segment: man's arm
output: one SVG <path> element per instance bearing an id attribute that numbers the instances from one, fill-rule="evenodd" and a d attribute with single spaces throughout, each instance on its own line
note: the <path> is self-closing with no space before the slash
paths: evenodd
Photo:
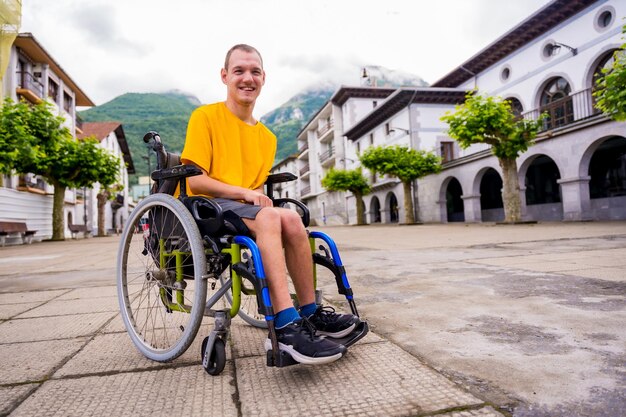
<path id="1" fill-rule="evenodd" d="M 224 198 L 234 200 L 242 200 L 248 203 L 265 207 L 272 207 L 272 201 L 263 192 L 263 187 L 253 190 L 241 187 L 230 185 L 209 177 L 206 171 L 202 170 L 203 174 L 187 178 L 190 190 L 195 194 L 203 194 L 215 197 Z M 190 163 L 190 161 L 182 161 L 185 163 Z"/>

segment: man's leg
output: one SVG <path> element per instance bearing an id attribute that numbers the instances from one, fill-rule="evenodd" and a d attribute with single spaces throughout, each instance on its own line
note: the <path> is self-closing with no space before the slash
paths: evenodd
<path id="1" fill-rule="evenodd" d="M 313 274 L 313 264 L 311 250 L 307 234 L 299 215 L 294 210 L 278 209 L 281 216 L 282 239 L 285 251 L 287 266 L 295 288 L 301 310 L 301 315 L 308 318 L 314 325 L 319 333 L 330 337 L 341 338 L 350 334 L 360 322 L 359 318 L 351 314 L 339 314 L 331 307 L 323 307 L 315 305 L 315 292 Z"/>
<path id="2" fill-rule="evenodd" d="M 300 318 L 293 305 L 288 287 L 283 250 L 283 231 L 280 210 L 273 208 L 264 208 L 259 211 L 254 220 L 248 219 L 243 219 L 255 239 L 261 253 L 270 291 L 270 296 L 276 316 L 275 320 L 276 334 L 280 349 L 290 354 L 297 362 L 309 364 L 319 364 L 332 362 L 342 357 L 346 350 L 344 346 L 316 335 L 314 329 L 309 322 Z M 272 349 L 272 344 L 268 338 L 265 343 L 266 350 Z M 311 258 L 309 249 L 306 257 Z M 313 292 L 312 278 L 310 286 Z M 291 319 L 285 321 L 285 317 Z"/>

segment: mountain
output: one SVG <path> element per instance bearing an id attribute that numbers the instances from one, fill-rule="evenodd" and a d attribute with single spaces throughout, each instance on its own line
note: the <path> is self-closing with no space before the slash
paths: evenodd
<path id="1" fill-rule="evenodd" d="M 332 96 L 342 85 L 329 80 L 298 94 L 276 109 L 263 116 L 261 120 L 266 126 L 276 134 L 278 143 L 275 163 L 276 163 L 297 152 L 297 135 L 317 112 Z M 400 88 L 398 87 L 424 87 L 429 86 L 424 80 L 414 75 L 377 66 L 366 66 L 366 76 L 363 80 L 363 85 L 368 86 Z"/>
<path id="2" fill-rule="evenodd" d="M 303 127 L 328 100 L 336 90 L 338 88 L 329 84 L 316 89 L 311 89 L 296 95 L 278 108 L 261 117 L 261 121 L 277 136 L 277 149 L 275 163 L 280 161 L 296 152 L 297 148 L 297 136 Z"/>
<path id="3" fill-rule="evenodd" d="M 180 153 L 183 148 L 188 120 L 193 110 L 202 104 L 196 97 L 179 91 L 173 91 L 165 93 L 127 93 L 117 97 L 111 101 L 99 106 L 83 111 L 79 113 L 82 120 L 87 122 L 108 121 L 118 121 L 122 123 L 126 138 L 129 145 L 135 168 L 136 174 L 131 177 L 131 183 L 135 183 L 138 176 L 144 176 L 148 174 L 148 162 L 144 157 L 148 155 L 148 151 L 142 139 L 145 133 L 151 130 L 159 132 L 168 151 Z M 153 170 L 155 165 L 155 159 L 152 153 L 150 162 Z"/>
<path id="4" fill-rule="evenodd" d="M 147 148 L 142 139 L 145 133 L 151 130 L 159 132 L 168 151 L 180 153 L 183 148 L 188 120 L 193 110 L 202 104 L 195 96 L 175 90 L 164 93 L 126 93 L 102 105 L 80 112 L 80 116 L 85 122 L 118 121 L 122 123 L 135 167 L 136 174 L 131 177 L 131 184 L 136 183 L 137 176 L 144 176 L 148 174 Z M 275 164 L 297 151 L 297 134 L 341 86 L 335 81 L 326 81 L 304 90 L 276 109 L 261 117 L 261 121 L 276 134 L 278 142 Z M 366 66 L 368 76 L 363 84 L 381 87 L 421 86 L 427 85 L 422 79 L 413 75 L 390 70 L 379 66 Z M 151 155 L 151 168 L 155 163 L 154 155 Z"/>

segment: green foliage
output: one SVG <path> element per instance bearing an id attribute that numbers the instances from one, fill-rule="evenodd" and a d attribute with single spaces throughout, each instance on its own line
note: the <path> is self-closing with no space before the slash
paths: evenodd
<path id="1" fill-rule="evenodd" d="M 145 133 L 151 130 L 159 132 L 168 151 L 178 153 L 182 152 L 186 135 L 187 124 L 191 114 L 201 103 L 194 97 L 178 93 L 166 93 L 162 94 L 146 93 L 127 93 L 105 104 L 80 112 L 80 116 L 85 122 L 118 121 L 122 123 L 133 161 L 136 173 L 130 178 L 132 183 L 137 183 L 137 177 L 148 175 L 148 162 L 143 157 L 148 155 L 148 150 L 143 140 Z M 151 160 L 151 168 L 155 169 L 155 156 L 153 151 L 150 156 Z"/>
<path id="2" fill-rule="evenodd" d="M 355 194 L 365 195 L 371 192 L 371 188 L 367 182 L 366 178 L 364 177 L 360 168 L 352 170 L 343 170 L 331 168 L 321 182 L 322 186 L 331 191 L 349 191 Z"/>
<path id="3" fill-rule="evenodd" d="M 95 139 L 80 141 L 74 139 L 68 129 L 63 126 L 64 119 L 52 113 L 50 104 L 46 102 L 31 106 L 23 102 L 15 103 L 6 98 L 1 111 L 0 130 L 0 146 L 8 151 L 0 158 L 0 169 L 6 173 L 14 170 L 20 173 L 31 173 L 45 177 L 51 183 L 73 188 L 90 187 L 97 182 L 108 186 L 116 181 L 120 163 L 118 158 L 99 146 Z"/>
<path id="4" fill-rule="evenodd" d="M 599 78 L 596 85 L 596 89 L 593 94 L 597 100 L 596 105 L 600 110 L 609 115 L 615 120 L 622 121 L 626 121 L 626 54 L 624 51 L 626 48 L 626 43 L 621 46 L 621 49 L 615 52 L 613 64 L 610 68 L 603 70 L 603 76 Z M 626 34 L 626 26 L 624 26 L 622 31 Z"/>
<path id="5" fill-rule="evenodd" d="M 408 147 L 394 145 L 390 146 L 369 147 L 361 154 L 359 158 L 362 164 L 367 168 L 378 173 L 389 175 L 399 178 L 403 182 L 409 182 L 421 177 L 441 171 L 441 158 L 433 153 L 422 150 L 409 149 Z"/>
<path id="6" fill-rule="evenodd" d="M 491 145 L 493 154 L 498 158 L 515 159 L 520 153 L 525 151 L 531 146 L 540 127 L 543 116 L 535 121 L 517 118 L 511 110 L 510 103 L 498 97 L 485 96 L 472 92 L 467 95 L 465 103 L 455 106 L 455 112 L 447 112 L 440 118 L 449 125 L 448 134 L 457 141 L 462 148 L 467 148 L 473 144 L 484 143 Z"/>

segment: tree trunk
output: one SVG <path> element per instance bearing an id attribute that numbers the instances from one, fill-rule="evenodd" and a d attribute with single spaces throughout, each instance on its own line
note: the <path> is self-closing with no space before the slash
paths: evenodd
<path id="1" fill-rule="evenodd" d="M 512 223 L 521 221 L 521 208 L 520 189 L 518 176 L 516 158 L 503 158 L 498 160 L 503 172 L 503 201 L 505 217 L 504 223 Z"/>
<path id="2" fill-rule="evenodd" d="M 109 198 L 109 192 L 102 192 L 97 194 L 97 207 L 98 217 L 97 236 L 102 237 L 106 236 L 105 223 L 105 208 Z"/>
<path id="3" fill-rule="evenodd" d="M 363 198 L 361 194 L 352 192 L 355 196 L 356 200 L 356 207 L 357 225 L 365 225 L 366 223 L 364 217 L 363 202 Z"/>
<path id="4" fill-rule="evenodd" d="M 415 222 L 413 206 L 413 201 L 411 193 L 411 181 L 403 181 L 404 198 L 405 220 L 405 224 L 414 224 Z"/>
<path id="5" fill-rule="evenodd" d="M 66 187 L 62 186 L 56 181 L 51 181 L 54 187 L 53 202 L 52 225 L 52 232 L 53 232 L 51 240 L 56 241 L 61 241 L 65 240 L 64 213 L 64 199 Z"/>

